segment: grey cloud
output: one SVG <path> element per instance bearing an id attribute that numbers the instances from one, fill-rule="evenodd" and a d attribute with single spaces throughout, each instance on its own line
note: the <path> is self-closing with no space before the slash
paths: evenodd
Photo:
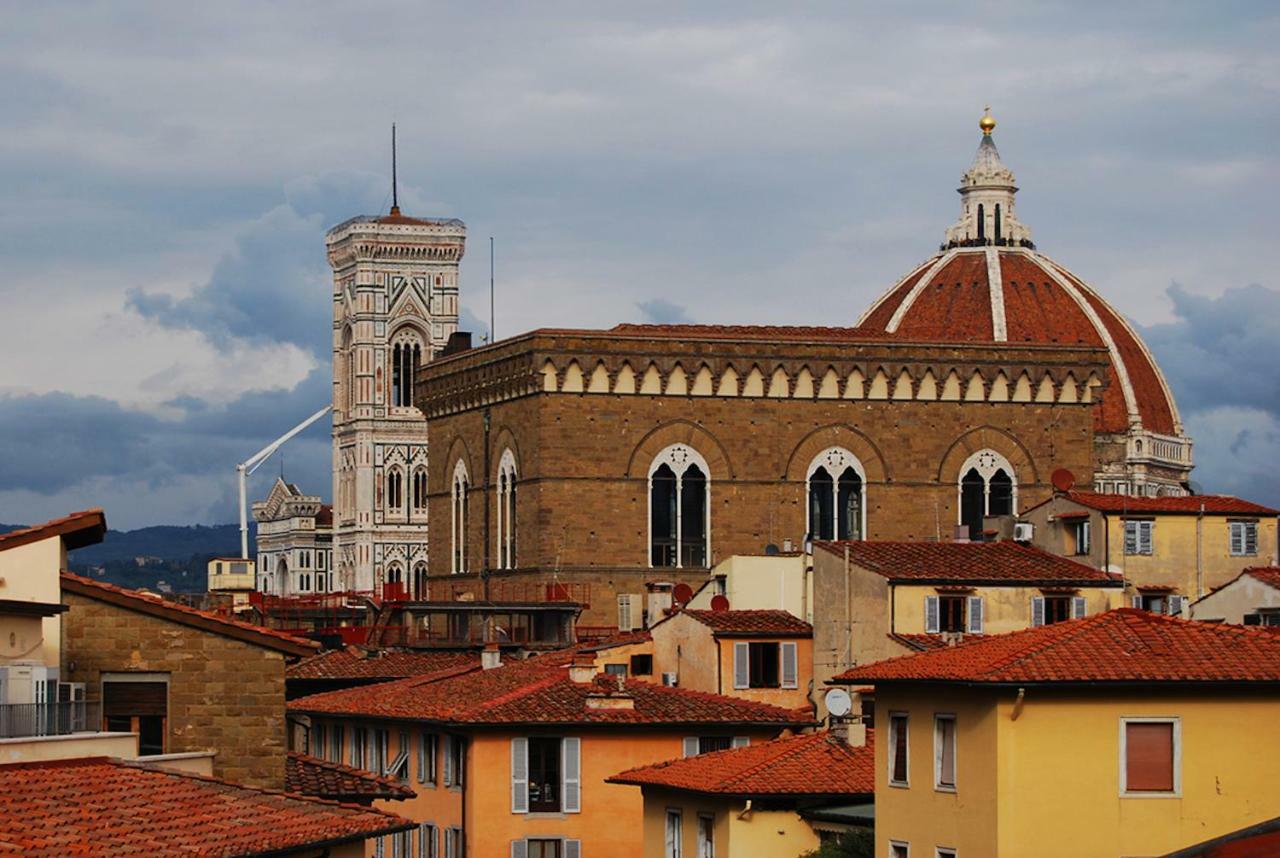
<path id="1" fill-rule="evenodd" d="M 636 307 L 641 312 L 643 321 L 654 324 L 686 324 L 692 322 L 685 307 L 681 306 L 660 298 L 656 298 L 646 301 L 637 303 Z"/>

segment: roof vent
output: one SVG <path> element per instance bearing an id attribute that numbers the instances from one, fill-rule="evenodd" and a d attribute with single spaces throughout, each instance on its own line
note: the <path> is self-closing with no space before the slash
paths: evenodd
<path id="1" fill-rule="evenodd" d="M 574 655 L 569 668 L 569 676 L 572 681 L 580 684 L 592 682 L 597 673 L 594 654 L 587 652 L 579 652 Z"/>
<path id="2" fill-rule="evenodd" d="M 501 653 L 497 643 L 493 641 L 486 643 L 481 654 L 481 663 L 482 669 L 487 670 L 493 669 L 502 666 Z"/>

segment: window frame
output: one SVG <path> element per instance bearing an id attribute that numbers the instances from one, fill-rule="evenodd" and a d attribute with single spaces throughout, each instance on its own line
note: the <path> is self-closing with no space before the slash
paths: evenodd
<path id="1" fill-rule="evenodd" d="M 509 447 L 504 449 L 500 457 L 495 483 L 496 487 L 496 505 L 495 554 L 498 569 L 515 569 L 517 564 L 516 521 L 516 508 L 518 471 L 513 451 Z"/>
<path id="2" fill-rule="evenodd" d="M 1182 765 L 1181 716 L 1160 716 L 1142 715 L 1140 716 L 1120 716 L 1119 723 L 1119 796 L 1123 798 L 1182 798 L 1182 780 L 1181 773 Z M 1172 758 L 1172 791 L 1128 790 L 1127 728 L 1129 724 L 1142 724 L 1144 723 L 1171 724 Z"/>
<path id="3" fill-rule="evenodd" d="M 1154 528 L 1155 520 L 1151 518 L 1124 518 L 1123 522 L 1122 549 L 1124 556 L 1154 556 Z M 1130 530 L 1133 526 L 1133 550 L 1130 550 Z M 1145 540 L 1143 535 L 1145 530 Z"/>
<path id="4" fill-rule="evenodd" d="M 646 563 L 649 568 L 659 569 L 672 568 L 690 568 L 705 569 L 711 567 L 712 523 L 712 473 L 705 459 L 697 450 L 686 444 L 672 444 L 658 453 L 650 463 L 647 475 Z M 655 473 L 665 465 L 670 469 L 675 479 L 675 497 L 674 501 L 675 531 L 673 554 L 674 563 L 660 565 L 655 563 L 653 484 Z M 696 565 L 684 565 L 684 479 L 691 468 L 695 466 L 702 472 L 704 483 L 702 564 Z"/>
<path id="5" fill-rule="evenodd" d="M 664 817 L 664 858 L 683 858 L 683 812 L 682 808 L 666 807 Z M 670 840 L 669 845 L 666 840 Z"/>
<path id="6" fill-rule="evenodd" d="M 888 713 L 889 719 L 889 737 L 887 759 L 888 764 L 887 781 L 888 785 L 892 787 L 910 789 L 910 714 L 906 711 L 892 710 Z M 898 737 L 900 732 L 904 749 L 903 778 L 899 780 L 894 778 L 896 765 Z M 900 729 L 897 723 L 899 718 L 903 722 Z"/>
<path id="7" fill-rule="evenodd" d="M 852 533 L 846 538 L 856 541 L 866 540 L 867 526 L 867 483 L 866 470 L 859 458 L 846 448 L 833 446 L 819 453 L 810 463 L 806 473 L 805 484 L 806 532 L 812 538 L 818 538 L 813 518 L 812 499 L 812 479 L 819 469 L 825 470 L 831 481 L 832 539 L 839 539 L 841 512 L 839 508 L 840 480 L 846 469 L 852 469 L 859 479 L 858 502 L 858 519 L 856 536 Z"/>
<path id="8" fill-rule="evenodd" d="M 1092 530 L 1090 518 L 1086 518 L 1073 522 L 1073 532 L 1075 544 L 1072 556 L 1088 556 L 1092 549 Z"/>
<path id="9" fill-rule="evenodd" d="M 468 570 L 469 553 L 467 549 L 467 538 L 469 531 L 469 496 L 470 488 L 469 471 L 463 459 L 459 458 L 455 464 L 452 477 L 450 494 L 451 500 L 451 573 L 456 574 L 465 574 Z"/>
<path id="10" fill-rule="evenodd" d="M 889 858 L 910 858 L 910 845 L 908 841 L 890 840 L 889 845 L 890 850 L 889 854 Z"/>
<path id="11" fill-rule="evenodd" d="M 1019 478 L 1016 470 L 1008 459 L 1002 454 L 990 448 L 985 448 L 972 453 L 959 467 L 956 478 L 957 499 L 956 522 L 961 525 L 966 524 L 964 520 L 964 486 L 966 476 L 973 470 L 981 480 L 983 493 L 983 519 L 991 515 L 991 496 L 992 480 L 1001 470 L 1010 481 L 1010 515 L 1017 516 L 1019 509 Z M 982 537 L 981 531 L 976 534 L 972 533 L 968 534 L 970 541 L 980 541 Z"/>
<path id="12" fill-rule="evenodd" d="M 1258 557 L 1258 521 L 1250 519 L 1233 519 L 1228 521 L 1228 546 L 1230 557 Z M 1236 535 L 1238 529 L 1239 534 L 1240 550 L 1236 549 Z M 1252 551 L 1248 550 L 1250 541 L 1252 541 Z"/>
<path id="13" fill-rule="evenodd" d="M 715 814 L 700 811 L 697 815 L 698 825 L 696 842 L 697 858 L 715 858 Z"/>
<path id="14" fill-rule="evenodd" d="M 934 789 L 939 792 L 956 793 L 958 789 L 958 764 L 957 753 L 958 749 L 957 720 L 956 713 L 952 712 L 934 713 Z M 942 728 L 943 722 L 950 722 L 951 730 L 952 782 L 948 784 L 942 781 L 942 760 L 945 749 Z"/>

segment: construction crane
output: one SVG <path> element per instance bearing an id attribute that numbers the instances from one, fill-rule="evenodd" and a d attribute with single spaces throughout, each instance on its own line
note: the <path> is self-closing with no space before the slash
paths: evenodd
<path id="1" fill-rule="evenodd" d="M 330 404 L 321 409 L 272 442 L 245 461 L 236 466 L 239 485 L 241 557 L 249 560 L 248 541 L 246 480 L 252 474 L 275 452 L 287 442 L 332 410 L 333 406 Z"/>

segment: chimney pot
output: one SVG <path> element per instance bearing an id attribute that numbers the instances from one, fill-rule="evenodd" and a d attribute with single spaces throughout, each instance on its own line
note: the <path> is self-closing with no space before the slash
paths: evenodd
<path id="1" fill-rule="evenodd" d="M 491 641 L 486 643 L 481 654 L 481 663 L 482 669 L 487 670 L 499 667 L 501 666 L 501 652 L 496 642 Z"/>

